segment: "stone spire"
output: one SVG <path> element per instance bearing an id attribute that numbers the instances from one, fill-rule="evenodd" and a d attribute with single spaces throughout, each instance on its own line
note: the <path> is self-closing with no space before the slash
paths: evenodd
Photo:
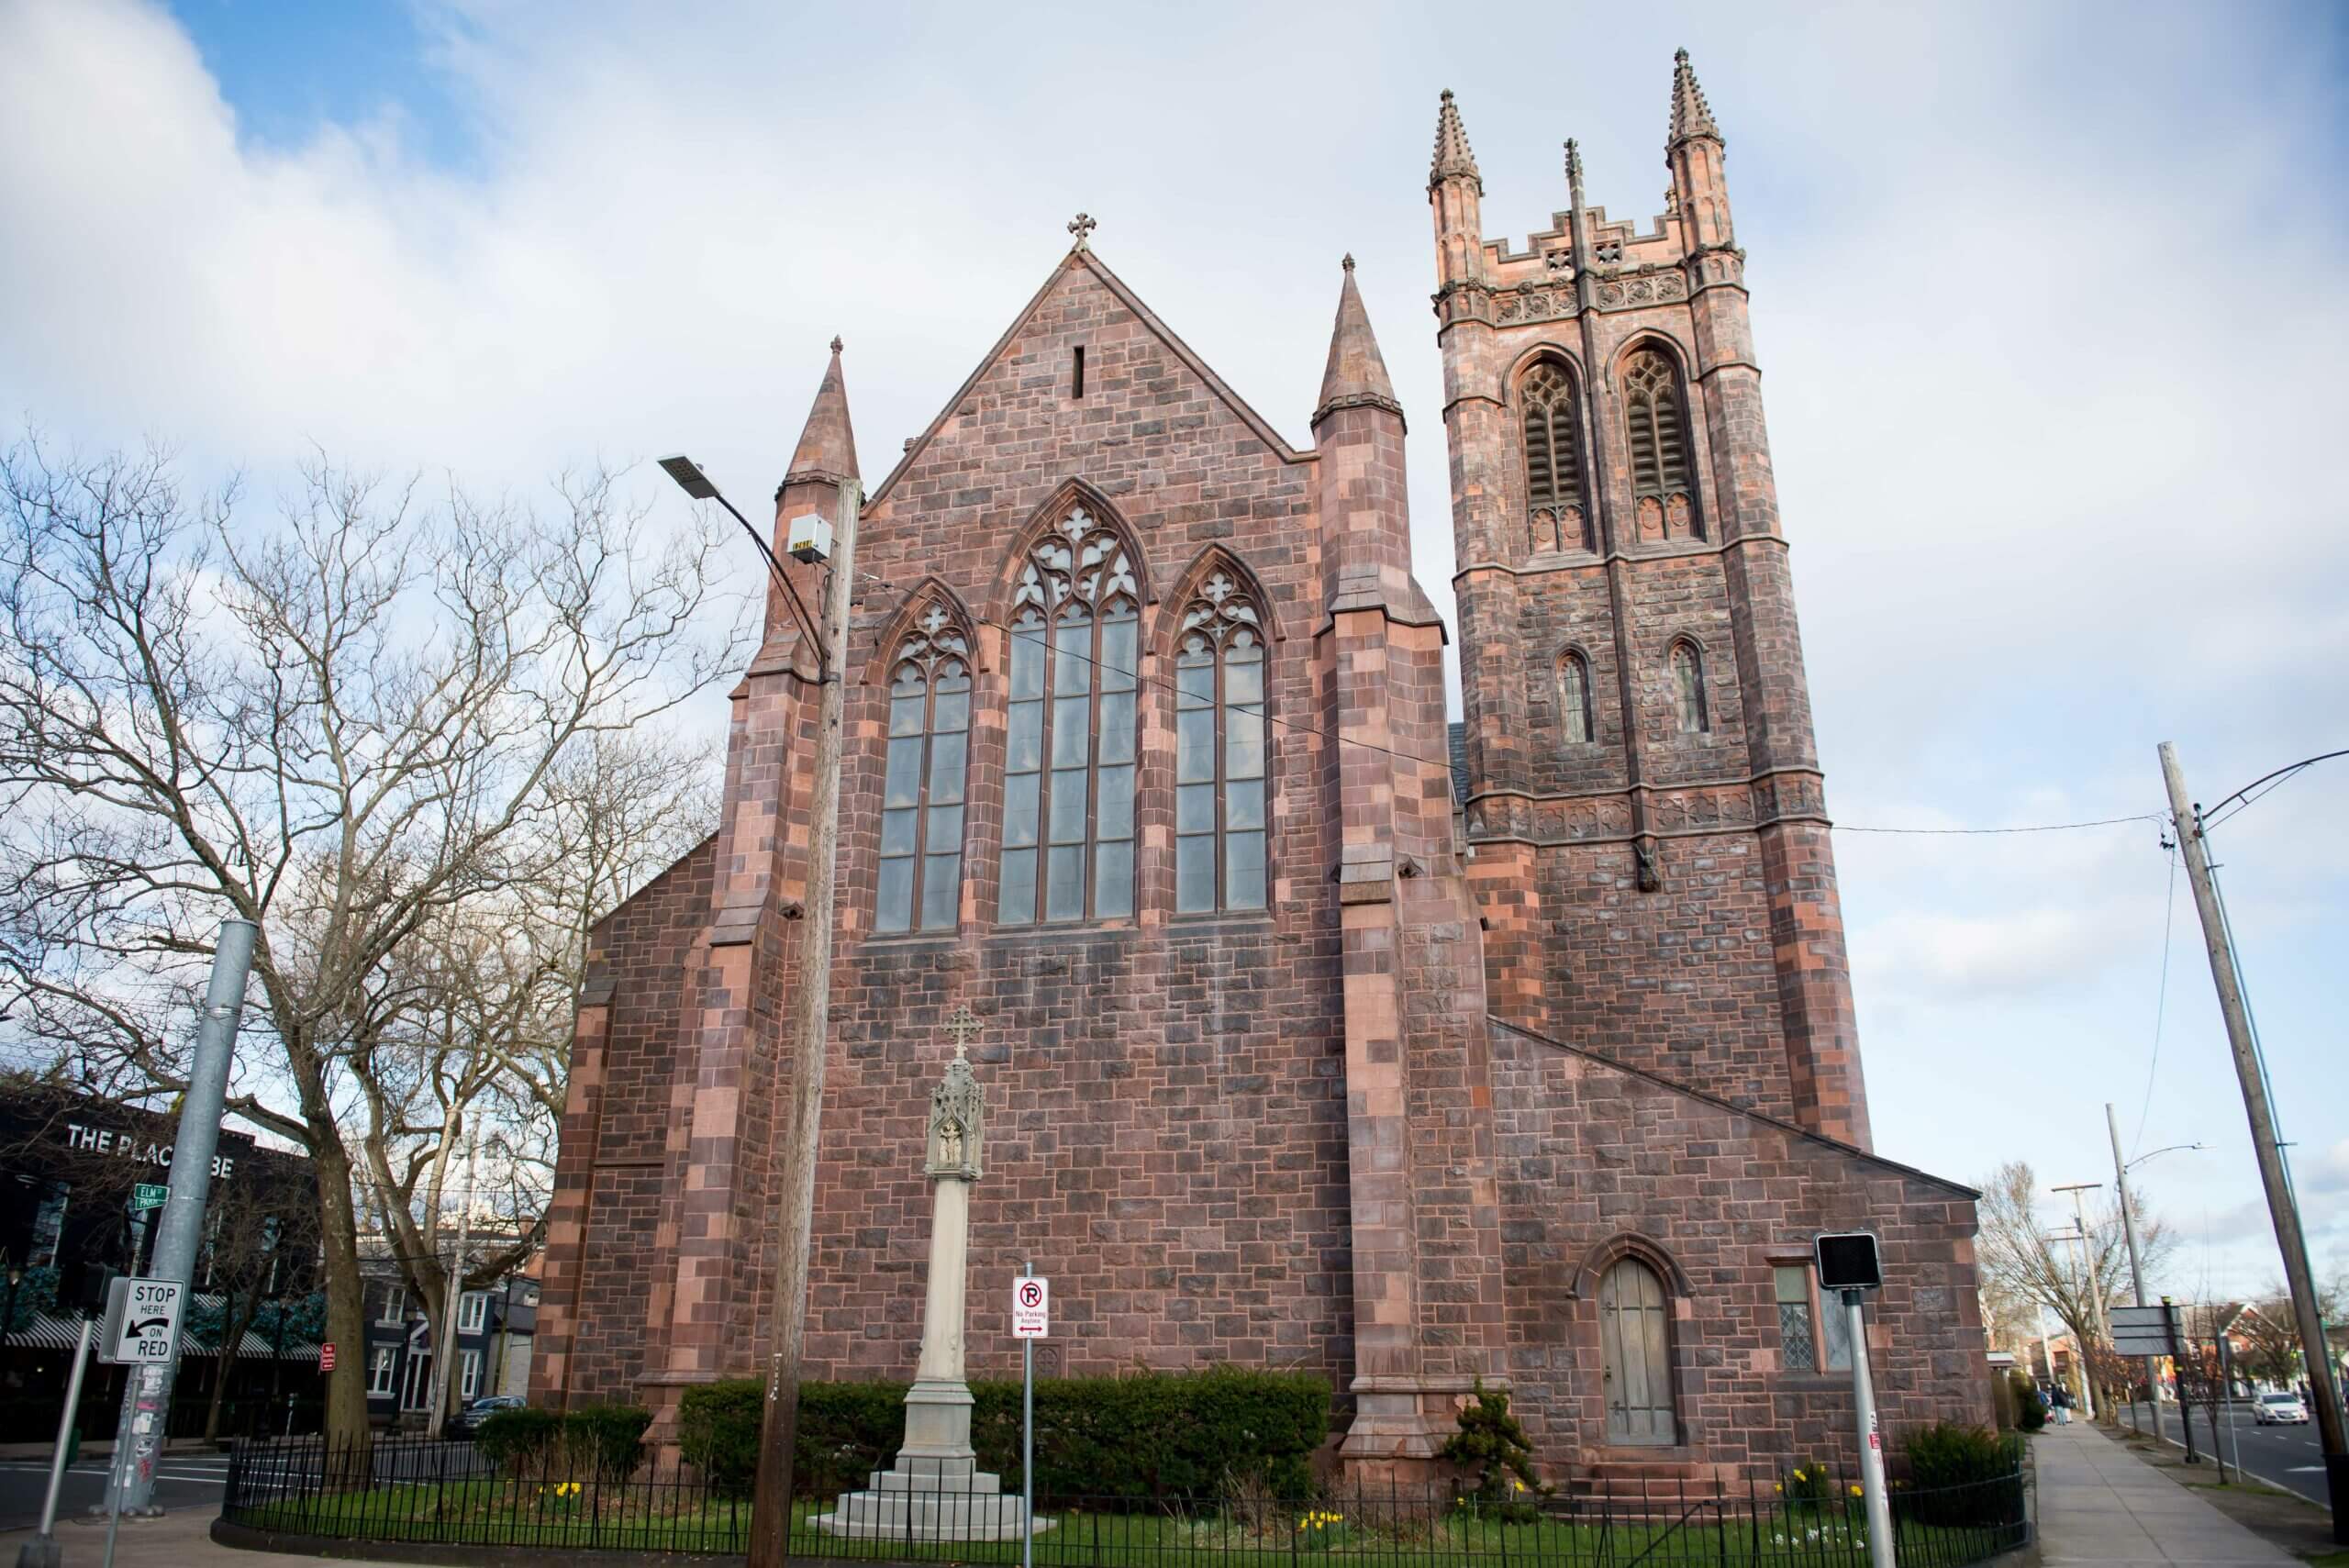
<path id="1" fill-rule="evenodd" d="M 840 484 L 860 479 L 841 366 L 842 341 L 836 336 L 830 342 L 830 360 L 818 387 L 810 413 L 784 479 L 785 484 L 812 481 Z"/>
<path id="2" fill-rule="evenodd" d="M 1691 66 L 1689 53 L 1685 48 L 1676 51 L 1672 97 L 1671 130 L 1668 146 L 1674 146 L 1695 138 L 1723 139 Z"/>
<path id="3" fill-rule="evenodd" d="M 1435 136 L 1430 183 L 1431 189 L 1449 178 L 1464 177 L 1475 182 L 1478 194 L 1482 195 L 1481 177 L 1451 89 L 1442 92 L 1438 126 Z"/>
<path id="4" fill-rule="evenodd" d="M 1319 400 L 1311 422 L 1316 428 L 1333 412 L 1348 407 L 1371 406 L 1389 410 L 1400 419 L 1402 414 L 1354 281 L 1354 260 L 1349 253 L 1342 259 L 1343 281 Z"/>

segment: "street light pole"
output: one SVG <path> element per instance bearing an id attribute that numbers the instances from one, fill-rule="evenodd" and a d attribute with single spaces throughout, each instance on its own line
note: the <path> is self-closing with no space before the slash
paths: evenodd
<path id="1" fill-rule="evenodd" d="M 2101 1184 L 2082 1183 L 2054 1186 L 2049 1190 L 2070 1193 L 2075 1203 L 2076 1232 L 2080 1244 L 2084 1278 L 2088 1294 L 2090 1327 L 2099 1341 L 2109 1343 L 2110 1337 L 2105 1322 L 2100 1262 L 2095 1246 L 2086 1227 L 2082 1195 L 2085 1191 L 2100 1189 Z M 2089 1358 L 2084 1346 L 2081 1357 L 2081 1379 L 2088 1418 L 2096 1418 Z"/>
<path id="2" fill-rule="evenodd" d="M 829 995 L 836 917 L 835 883 L 850 611 L 855 578 L 855 547 L 863 493 L 857 479 L 841 480 L 820 637 L 816 641 L 821 691 L 809 805 L 809 846 L 804 905 L 805 927 L 786 1046 L 795 1051 L 791 1123 L 785 1139 L 774 1300 L 775 1352 L 762 1421 L 760 1451 L 754 1480 L 747 1568 L 785 1568 L 789 1537 L 796 1410 L 808 1284 L 812 1210 L 829 1034 Z M 690 496 L 715 500 L 742 519 L 691 460 L 681 455 L 660 463 Z M 796 607 L 799 597 L 763 539 L 744 521 Z"/>
<path id="3" fill-rule="evenodd" d="M 2288 1286 L 2317 1412 L 2335 1542 L 2349 1545 L 2349 1441 L 2345 1441 L 2338 1384 L 2321 1315 L 2297 1201 L 2287 1173 L 2257 1044 L 2213 873 L 2199 809 L 2191 803 L 2174 744 L 2165 741 L 2158 749 L 2176 839 L 2189 879 L 2245 1107 L 2254 1149 Z"/>

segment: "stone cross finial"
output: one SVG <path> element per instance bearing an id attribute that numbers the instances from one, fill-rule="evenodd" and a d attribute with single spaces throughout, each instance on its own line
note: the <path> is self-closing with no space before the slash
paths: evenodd
<path id="1" fill-rule="evenodd" d="M 982 1024 L 966 1004 L 963 1004 L 944 1023 L 944 1030 L 955 1039 L 955 1056 L 957 1060 L 967 1060 L 967 1045 L 970 1039 L 982 1031 Z"/>
<path id="2" fill-rule="evenodd" d="M 1067 226 L 1069 231 L 1075 236 L 1074 249 L 1079 250 L 1088 250 L 1089 233 L 1097 227 L 1097 222 L 1087 214 L 1080 212 Z"/>
<path id="3" fill-rule="evenodd" d="M 837 335 L 830 340 L 829 350 L 836 355 L 841 353 L 844 346 L 841 338 Z"/>

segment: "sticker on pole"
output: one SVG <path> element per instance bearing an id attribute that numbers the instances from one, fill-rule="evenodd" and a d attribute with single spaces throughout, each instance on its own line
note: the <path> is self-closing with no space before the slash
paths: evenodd
<path id="1" fill-rule="evenodd" d="M 1013 1337 L 1024 1339 L 1049 1338 L 1049 1281 L 1042 1278 L 1020 1278 L 1015 1282 L 1011 1317 Z"/>
<path id="2" fill-rule="evenodd" d="M 121 1278 L 113 1282 L 100 1339 L 101 1360 L 117 1364 L 166 1364 L 173 1361 L 185 1288 L 180 1282 L 141 1278 Z"/>
<path id="3" fill-rule="evenodd" d="M 321 1344 L 319 1361 L 321 1373 L 332 1373 L 336 1366 L 336 1345 L 331 1341 Z"/>

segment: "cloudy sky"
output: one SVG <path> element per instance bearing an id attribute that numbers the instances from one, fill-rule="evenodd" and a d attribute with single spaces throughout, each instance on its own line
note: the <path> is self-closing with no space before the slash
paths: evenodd
<path id="1" fill-rule="evenodd" d="M 2254 1289 L 2277 1272 L 2191 905 L 2149 821 L 2050 834 L 1894 835 L 1850 828 L 2019 827 L 2152 813 L 2162 805 L 2154 744 L 2176 740 L 2200 800 L 2349 740 L 2344 438 L 2349 14 L 2334 6 L 679 6 L 0 0 L 0 407 L 88 447 L 165 435 L 203 474 L 239 467 L 264 497 L 313 443 L 358 464 L 441 470 L 523 493 L 567 462 L 691 450 L 740 496 L 776 480 L 838 331 L 869 481 L 929 419 L 1065 249 L 1071 214 L 1094 213 L 1100 254 L 1293 441 L 1306 441 L 1343 251 L 1351 250 L 1411 427 L 1420 576 L 1447 607 L 1452 564 L 1424 182 L 1438 90 L 1455 88 L 1483 169 L 1488 228 L 1521 239 L 1564 203 L 1560 141 L 1582 139 L 1592 201 L 1645 219 L 1660 209 L 1670 54 L 1688 46 L 1725 131 L 1839 847 L 1878 1148 L 1961 1179 L 2024 1156 L 2051 1182 L 2111 1178 L 2101 1107 L 2113 1101 L 2132 1151 L 2202 1141 L 2140 1170 L 2153 1204 L 2188 1238 L 2164 1284 L 2183 1292 Z M 2349 759 L 2290 782 L 2215 835 L 2320 1266 L 2348 1263 Z"/>

